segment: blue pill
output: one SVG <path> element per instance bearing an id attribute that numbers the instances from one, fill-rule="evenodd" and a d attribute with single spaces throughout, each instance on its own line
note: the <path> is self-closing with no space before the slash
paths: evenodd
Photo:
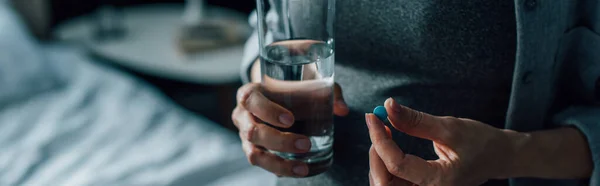
<path id="1" fill-rule="evenodd" d="M 373 115 L 374 114 L 382 121 L 386 121 L 388 116 L 387 112 L 385 108 L 386 107 L 381 106 L 377 106 L 373 111 Z"/>

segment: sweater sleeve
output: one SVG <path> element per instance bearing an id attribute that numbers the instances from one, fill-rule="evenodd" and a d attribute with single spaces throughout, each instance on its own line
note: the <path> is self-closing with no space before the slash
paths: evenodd
<path id="1" fill-rule="evenodd" d="M 579 42 L 579 47 L 575 48 L 574 55 L 568 56 L 571 60 L 575 62 L 577 78 L 575 82 L 579 82 L 580 86 L 574 90 L 579 92 L 578 96 L 581 96 L 585 102 L 592 103 L 600 106 L 600 61 L 597 60 L 600 59 L 600 35 L 597 34 L 588 29 L 583 29 L 580 33 L 581 40 Z"/>
<path id="2" fill-rule="evenodd" d="M 593 173 L 592 173 L 589 184 L 592 186 L 600 186 L 600 107 L 572 107 L 568 109 L 557 115 L 554 119 L 556 123 L 561 125 L 568 126 L 572 126 L 578 128 L 586 137 L 589 147 L 594 165 Z"/>
<path id="3" fill-rule="evenodd" d="M 241 73 L 241 77 L 244 84 L 250 83 L 251 81 L 250 77 L 251 73 L 250 71 L 252 67 L 252 66 L 258 57 L 259 55 L 259 49 L 258 36 L 256 32 L 256 30 L 247 41 L 245 45 L 242 61 Z"/>
<path id="4" fill-rule="evenodd" d="M 257 29 L 257 15 L 256 11 L 254 11 L 250 14 L 249 19 L 249 23 L 254 29 L 254 30 L 252 34 L 246 42 L 244 47 L 244 51 L 242 61 L 240 74 L 243 82 L 245 84 L 251 82 L 250 75 L 250 71 L 252 66 L 258 57 L 259 53 L 259 46 Z"/>

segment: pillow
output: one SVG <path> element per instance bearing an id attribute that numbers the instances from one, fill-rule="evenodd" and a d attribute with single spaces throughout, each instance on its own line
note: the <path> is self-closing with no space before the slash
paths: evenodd
<path id="1" fill-rule="evenodd" d="M 57 76 L 53 74 L 53 68 L 45 60 L 37 42 L 28 31 L 25 25 L 20 18 L 7 2 L 0 0 L 0 108 L 12 102 L 22 100 L 55 87 L 59 82 Z"/>

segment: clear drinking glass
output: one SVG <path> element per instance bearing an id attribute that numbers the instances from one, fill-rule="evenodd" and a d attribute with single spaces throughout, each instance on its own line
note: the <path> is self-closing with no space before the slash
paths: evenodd
<path id="1" fill-rule="evenodd" d="M 266 97 L 291 111 L 296 119 L 292 128 L 276 128 L 282 131 L 295 133 L 308 136 L 312 145 L 309 153 L 295 153 L 271 152 L 285 159 L 303 161 L 309 165 L 309 177 L 326 171 L 333 161 L 333 96 L 334 74 L 334 34 L 335 0 L 257 0 L 258 30 L 263 93 Z"/>

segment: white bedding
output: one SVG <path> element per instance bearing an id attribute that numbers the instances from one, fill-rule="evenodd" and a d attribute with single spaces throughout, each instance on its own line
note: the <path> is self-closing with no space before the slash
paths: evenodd
<path id="1" fill-rule="evenodd" d="M 201 117 L 185 111 L 168 100 L 150 86 L 127 75 L 91 62 L 80 51 L 62 46 L 44 46 L 43 50 L 48 60 L 67 81 L 53 89 L 0 107 L 0 185 L 54 186 L 63 185 L 133 186 L 170 185 L 209 185 L 214 186 L 229 185 L 274 185 L 275 177 L 259 168 L 251 167 L 246 161 L 236 135 Z"/>

